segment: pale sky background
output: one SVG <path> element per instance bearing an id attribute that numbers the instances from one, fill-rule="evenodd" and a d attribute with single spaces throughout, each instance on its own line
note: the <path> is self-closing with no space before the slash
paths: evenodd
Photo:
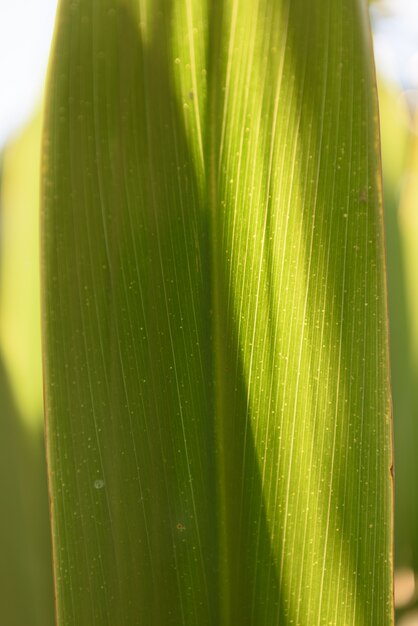
<path id="1" fill-rule="evenodd" d="M 41 99 L 52 35 L 57 0 L 0 0 L 0 151 L 4 144 L 25 122 Z M 385 0 L 372 9 L 372 13 L 375 36 L 375 50 L 378 69 L 388 79 L 398 83 L 402 89 L 418 89 L 418 0 Z"/>
<path id="2" fill-rule="evenodd" d="M 379 71 L 388 79 L 399 84 L 402 89 L 418 89 L 418 0 L 387 0 L 384 2 L 380 2 L 371 8 L 372 21 L 374 32 L 374 44 L 376 63 Z"/>
<path id="3" fill-rule="evenodd" d="M 0 151 L 7 139 L 21 127 L 30 116 L 36 105 L 40 103 L 41 99 L 52 35 L 57 0 L 0 0 Z"/>

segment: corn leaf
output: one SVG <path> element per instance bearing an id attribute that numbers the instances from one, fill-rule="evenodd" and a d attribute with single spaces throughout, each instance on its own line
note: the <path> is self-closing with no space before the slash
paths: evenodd
<path id="1" fill-rule="evenodd" d="M 50 72 L 44 140 L 43 215 L 43 297 L 47 427 L 58 623 L 84 625 L 283 625 L 288 624 L 391 625 L 391 445 L 382 220 L 375 84 L 365 6 L 358 0 L 206 2 L 202 0 L 83 0 L 60 3 Z"/>

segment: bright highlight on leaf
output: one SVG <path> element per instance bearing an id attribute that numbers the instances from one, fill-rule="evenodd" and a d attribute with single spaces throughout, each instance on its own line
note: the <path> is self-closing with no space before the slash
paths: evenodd
<path id="1" fill-rule="evenodd" d="M 204 1 L 200 0 L 82 0 L 60 4 L 50 73 L 44 141 L 43 219 L 43 295 L 47 430 L 59 624 L 188 625 L 316 625 L 385 626 L 392 623 L 391 540 L 391 455 L 385 282 L 376 99 L 366 9 L 360 0 L 306 3 L 301 0 Z"/>

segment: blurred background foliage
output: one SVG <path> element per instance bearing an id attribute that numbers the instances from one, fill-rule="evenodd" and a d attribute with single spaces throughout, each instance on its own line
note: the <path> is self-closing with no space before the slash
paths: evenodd
<path id="1" fill-rule="evenodd" d="M 374 30 L 374 42 L 378 79 L 386 236 L 389 322 L 392 396 L 393 405 L 395 502 L 395 591 L 396 625 L 401 626 L 416 626 L 418 622 L 418 439 L 418 106 L 418 3 L 403 0 L 395 2 L 375 2 L 371 8 L 372 23 Z"/>
<path id="2" fill-rule="evenodd" d="M 0 48 L 0 80 L 7 96 L 0 108 L 0 496 L 0 594 L 1 622 L 10 626 L 48 626 L 53 624 L 53 593 L 48 503 L 43 435 L 39 296 L 38 239 L 39 183 L 42 114 L 32 112 L 44 78 L 47 52 L 50 42 L 56 0 L 39 0 L 29 5 L 17 0 L 0 6 L 0 39 L 7 52 Z M 387 256 L 388 290 L 395 455 L 395 601 L 398 626 L 418 626 L 418 99 L 418 3 L 414 0 L 371 2 L 371 12 L 379 87 Z M 19 62 L 24 40 L 26 48 L 25 62 Z M 10 60 L 16 57 L 16 66 L 10 70 Z M 37 45 L 40 31 L 42 35 L 42 46 Z M 22 31 L 17 36 L 13 23 Z"/>
<path id="3" fill-rule="evenodd" d="M 0 198 L 1 231 L 0 248 L 0 536 L 0 622 L 12 626 L 46 626 L 53 624 L 52 559 L 50 543 L 49 514 L 43 429 L 41 368 L 38 258 L 39 254 L 38 231 L 40 151 L 42 119 L 38 112 L 20 134 L 5 147 L 2 156 Z"/>

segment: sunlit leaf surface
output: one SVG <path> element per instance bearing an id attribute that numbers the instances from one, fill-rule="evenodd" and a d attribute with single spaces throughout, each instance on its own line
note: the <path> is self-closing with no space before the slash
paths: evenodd
<path id="1" fill-rule="evenodd" d="M 47 423 L 59 625 L 304 625 L 386 626 L 392 623 L 391 562 L 391 475 L 390 414 L 381 202 L 375 87 L 367 20 L 363 1 L 252 0 L 216 2 L 198 0 L 85 0 L 60 3 L 50 75 L 44 142 L 43 219 L 43 293 Z"/>

